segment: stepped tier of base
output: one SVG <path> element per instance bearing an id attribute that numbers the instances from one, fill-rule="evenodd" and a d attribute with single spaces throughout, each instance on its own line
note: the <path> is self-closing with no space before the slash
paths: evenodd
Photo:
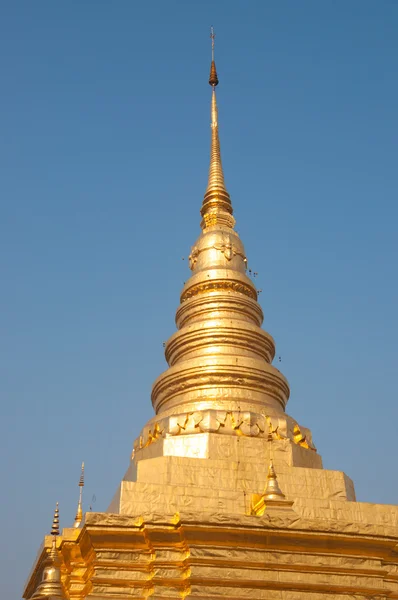
<path id="1" fill-rule="evenodd" d="M 213 432 L 189 436 L 167 437 L 137 451 L 107 512 L 103 513 L 87 513 L 81 529 L 65 529 L 59 543 L 63 564 L 63 581 L 70 599 L 112 600 L 141 599 L 207 599 L 228 598 L 232 600 L 343 600 L 398 599 L 398 507 L 356 502 L 353 484 L 343 472 L 323 470 L 319 454 L 285 439 L 268 443 L 266 439 L 224 436 Z M 286 498 L 275 502 L 265 500 L 265 509 L 261 517 L 253 511 L 254 500 L 264 493 L 271 451 L 279 484 Z M 39 579 L 45 553 L 51 542 L 47 537 L 25 590 L 25 598 L 29 598 Z"/>

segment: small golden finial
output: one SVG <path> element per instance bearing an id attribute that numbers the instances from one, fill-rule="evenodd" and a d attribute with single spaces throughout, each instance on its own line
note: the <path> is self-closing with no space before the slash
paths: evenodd
<path id="1" fill-rule="evenodd" d="M 56 542 L 59 535 L 59 504 L 57 501 L 56 506 L 54 513 L 51 532 L 52 540 L 52 548 L 50 553 L 50 557 L 51 557 L 53 561 L 57 559 Z"/>
<path id="2" fill-rule="evenodd" d="M 82 462 L 81 469 L 81 473 L 79 483 L 79 487 L 84 487 L 84 462 Z"/>
<path id="3" fill-rule="evenodd" d="M 83 515 L 82 506 L 82 496 L 84 484 L 84 462 L 82 462 L 81 469 L 81 473 L 79 481 L 79 498 L 77 510 L 75 518 L 74 527 L 77 528 L 80 526 L 82 519 Z"/>
<path id="4" fill-rule="evenodd" d="M 270 461 L 267 478 L 267 484 L 266 489 L 264 495 L 264 500 L 276 500 L 285 499 L 285 496 L 281 490 L 278 483 L 276 474 L 272 459 Z"/>
<path id="5" fill-rule="evenodd" d="M 210 31 L 211 31 L 210 35 L 212 47 L 212 59 L 214 62 L 214 51 L 215 39 L 215 35 L 213 26 L 211 26 Z"/>
<path id="6" fill-rule="evenodd" d="M 57 539 L 56 538 L 59 534 L 59 504 L 57 501 L 56 506 L 54 513 L 53 522 L 52 524 L 51 535 L 54 536 L 53 540 Z"/>
<path id="7" fill-rule="evenodd" d="M 253 494 L 251 502 L 251 514 L 258 516 L 262 516 L 267 508 L 278 508 L 285 507 L 283 508 L 291 507 L 293 502 L 288 501 L 279 486 L 273 462 L 271 457 L 268 470 L 266 489 L 263 494 Z"/>
<path id="8" fill-rule="evenodd" d="M 218 85 L 219 82 L 216 69 L 214 55 L 215 35 L 213 27 L 211 27 L 211 31 L 210 35 L 212 47 L 212 57 L 210 75 L 209 79 L 209 83 L 213 88 Z"/>
<path id="9" fill-rule="evenodd" d="M 50 551 L 47 555 L 44 561 L 44 566 L 40 583 L 38 585 L 32 596 L 32 600 L 47 600 L 51 597 L 51 600 L 65 600 L 66 597 L 61 580 L 61 574 L 60 567 L 61 563 L 58 554 L 56 546 L 56 541 L 59 534 L 59 505 L 57 501 L 54 514 L 51 532 L 52 537 L 52 547 Z"/>

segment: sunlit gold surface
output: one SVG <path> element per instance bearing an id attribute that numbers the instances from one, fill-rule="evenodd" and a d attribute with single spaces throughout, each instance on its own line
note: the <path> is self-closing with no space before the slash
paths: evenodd
<path id="1" fill-rule="evenodd" d="M 370 505 L 336 500 L 306 502 L 307 511 L 301 505 L 267 504 L 262 516 L 248 512 L 239 514 L 226 508 L 203 512 L 200 508 L 203 496 L 195 501 L 195 489 L 192 485 L 191 504 L 175 510 L 160 497 L 157 503 L 151 496 L 141 512 L 135 514 L 87 513 L 82 530 L 64 530 L 61 545 L 63 574 L 70 598 L 112 599 L 139 598 L 198 598 L 212 600 L 221 597 L 233 599 L 322 600 L 362 600 L 398 598 L 398 559 L 396 550 L 398 514 L 398 507 Z"/>
<path id="2" fill-rule="evenodd" d="M 68 599 L 85 600 L 167 599 L 296 600 L 345 600 L 398 599 L 398 507 L 357 503 L 353 483 L 343 472 L 324 470 L 310 433 L 284 411 L 289 398 L 289 384 L 282 374 L 271 364 L 275 354 L 275 340 L 261 328 L 263 317 L 255 284 L 247 273 L 248 263 L 243 244 L 234 229 L 235 222 L 222 168 L 215 87 L 218 83 L 214 59 L 214 35 L 212 31 L 211 102 L 211 145 L 209 179 L 202 206 L 201 234 L 191 250 L 189 263 L 192 274 L 182 290 L 176 317 L 177 330 L 164 346 L 169 368 L 156 379 L 151 393 L 155 414 L 135 442 L 129 467 L 106 513 L 87 513 L 82 521 L 80 496 L 76 521 L 80 527 L 64 530 L 60 543 L 61 559 L 58 565 L 53 544 L 51 565 L 47 564 L 50 541 L 46 538 L 25 588 L 24 598 L 36 598 L 47 569 L 52 568 L 54 600 L 66 589 Z"/>
<path id="3" fill-rule="evenodd" d="M 133 446 L 136 451 L 165 437 L 207 432 L 217 432 L 225 435 L 266 436 L 268 423 L 272 418 L 275 437 L 287 437 L 295 443 L 315 451 L 311 433 L 284 413 L 290 393 L 288 383 L 280 371 L 271 364 L 275 354 L 275 344 L 273 338 L 261 328 L 263 313 L 257 301 L 258 293 L 254 282 L 247 274 L 248 262 L 243 244 L 235 230 L 231 200 L 226 188 L 221 159 L 217 104 L 215 88 L 218 82 L 213 60 L 210 79 L 212 87 L 211 108 L 211 144 L 209 178 L 202 207 L 202 233 L 191 249 L 189 263 L 192 274 L 184 285 L 176 315 L 177 332 L 165 343 L 165 355 L 169 368 L 156 379 L 152 391 L 152 402 L 157 416 L 148 423 Z"/>

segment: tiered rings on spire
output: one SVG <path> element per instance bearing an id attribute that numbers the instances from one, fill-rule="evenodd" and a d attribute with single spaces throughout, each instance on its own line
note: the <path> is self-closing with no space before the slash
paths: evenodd
<path id="1" fill-rule="evenodd" d="M 219 82 L 217 74 L 216 67 L 214 59 L 213 59 L 211 63 L 211 67 L 209 80 L 209 84 L 214 87 L 218 85 Z"/>
<path id="2" fill-rule="evenodd" d="M 226 189 L 222 167 L 218 126 L 218 115 L 215 89 L 218 80 L 214 57 L 214 32 L 212 31 L 212 58 L 209 82 L 212 88 L 211 107 L 211 144 L 209 180 L 201 210 L 202 217 L 201 232 L 189 255 L 189 264 L 192 274 L 184 284 L 176 314 L 177 331 L 165 342 L 165 357 L 169 367 L 153 383 L 151 398 L 156 415 L 147 423 L 134 443 L 134 451 L 138 451 L 163 438 L 205 433 L 278 439 L 287 439 L 301 446 L 314 450 L 309 430 L 301 427 L 284 412 L 290 393 L 288 382 L 279 370 L 272 365 L 275 353 L 274 339 L 262 329 L 263 313 L 258 301 L 258 291 L 247 271 L 248 264 L 243 244 L 234 228 L 235 222 L 230 198 Z M 185 452 L 183 443 L 178 451 Z"/>
<path id="3" fill-rule="evenodd" d="M 152 392 L 152 400 L 155 411 L 165 417 L 170 414 L 207 410 L 252 411 L 258 416 L 283 413 L 289 394 L 288 383 L 280 372 L 270 364 L 274 356 L 275 349 L 272 337 L 260 328 L 264 316 L 257 301 L 257 291 L 253 281 L 246 275 L 247 263 L 244 247 L 235 230 L 230 197 L 226 189 L 222 167 L 218 126 L 218 115 L 215 89 L 218 80 L 214 59 L 214 33 L 212 32 L 212 60 L 209 83 L 212 87 L 211 110 L 211 145 L 209 179 L 201 211 L 202 217 L 202 233 L 190 252 L 189 261 L 192 275 L 185 284 L 181 294 L 181 303 L 176 315 L 178 331 L 167 341 L 165 354 L 170 368 L 155 381 Z"/>
<path id="4" fill-rule="evenodd" d="M 54 541 L 59 534 L 59 505 L 57 501 L 56 506 L 54 513 L 53 521 L 52 525 L 51 534 L 54 538 L 53 537 Z"/>
<path id="5" fill-rule="evenodd" d="M 201 211 L 203 219 L 202 224 L 202 228 L 219 223 L 232 227 L 234 226 L 233 212 L 230 197 L 225 186 L 221 157 L 220 144 L 218 130 L 218 113 L 215 87 L 219 84 L 214 57 L 214 41 L 215 35 L 212 28 L 211 32 L 212 46 L 212 59 L 210 72 L 209 83 L 212 87 L 211 114 L 211 139 L 210 162 L 208 185 L 205 194 Z"/>
<path id="6" fill-rule="evenodd" d="M 222 165 L 220 145 L 218 130 L 218 113 L 215 88 L 213 86 L 211 105 L 211 141 L 210 162 L 208 184 L 205 194 L 201 211 L 204 221 L 202 227 L 214 224 L 218 222 L 223 222 L 222 216 L 226 225 L 233 227 L 234 221 L 231 216 L 233 211 L 229 194 L 226 190 Z"/>

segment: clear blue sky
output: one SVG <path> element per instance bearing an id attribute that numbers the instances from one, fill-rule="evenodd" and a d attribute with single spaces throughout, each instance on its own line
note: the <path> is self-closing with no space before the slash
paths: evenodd
<path id="1" fill-rule="evenodd" d="M 105 510 L 128 464 L 133 441 L 152 414 L 150 395 L 152 382 L 165 367 L 162 343 L 174 330 L 174 316 L 183 282 L 189 276 L 186 257 L 199 232 L 199 210 L 206 184 L 209 146 L 209 25 L 216 29 L 220 134 L 226 180 L 249 261 L 258 274 L 265 328 L 275 337 L 282 370 L 292 386 L 288 412 L 310 429 L 327 468 L 343 470 L 355 480 L 359 500 L 398 504 L 396 468 L 397 406 L 397 221 L 398 3 L 394 0 L 283 1 L 109 2 L 98 0 L 58 2 L 3 2 L 0 11 L 1 132 L 0 309 L 1 479 L 2 483 L 0 597 L 19 598 L 37 549 L 50 526 L 54 504 L 59 499 L 62 526 L 71 526 L 76 508 L 80 462 L 86 460 L 85 508 L 95 494 L 94 510 Z"/>

